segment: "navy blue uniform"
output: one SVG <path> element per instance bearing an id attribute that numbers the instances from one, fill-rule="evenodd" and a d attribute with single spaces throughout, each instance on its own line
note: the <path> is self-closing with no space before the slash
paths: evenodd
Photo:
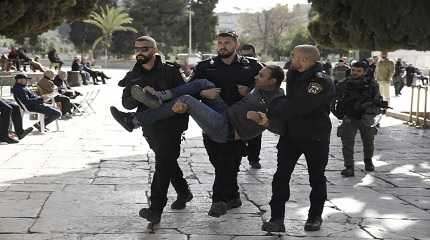
<path id="1" fill-rule="evenodd" d="M 237 55 L 230 65 L 225 64 L 220 57 L 215 57 L 201 62 L 197 65 L 193 74 L 192 79 L 207 79 L 215 84 L 216 87 L 221 88 L 220 96 L 229 106 L 240 100 L 242 97 L 239 93 L 237 85 L 242 85 L 247 86 L 251 89 L 254 85 L 254 78 L 262 68 L 262 64 L 255 59 Z M 225 143 L 217 143 L 210 139 L 207 135 L 203 135 L 204 144 L 211 163 L 215 169 L 215 178 L 213 186 L 213 195 L 212 199 L 213 203 L 222 201 L 227 202 L 231 200 L 239 198 L 237 179 L 237 174 L 242 156 L 243 143 L 240 141 L 232 141 Z"/>
<path id="2" fill-rule="evenodd" d="M 329 117 L 330 111 L 330 104 L 335 94 L 335 89 L 331 80 L 327 75 L 322 72 L 321 65 L 318 63 L 303 73 L 293 70 L 289 70 L 287 74 L 287 95 L 273 101 L 269 109 L 268 115 L 269 119 L 274 118 L 278 118 L 282 119 L 286 127 L 286 134 L 280 137 L 277 147 L 278 151 L 277 159 L 278 163 L 277 170 L 274 176 L 272 184 L 272 198 L 270 202 L 272 218 L 274 220 L 284 219 L 285 215 L 285 203 L 289 200 L 290 194 L 289 184 L 290 178 L 299 157 L 304 154 L 307 162 L 310 184 L 312 188 L 310 196 L 310 200 L 311 204 L 309 212 L 309 217 L 321 216 L 325 200 L 327 196 L 325 170 L 328 159 L 330 134 L 331 130 L 331 122 Z"/>
<path id="3" fill-rule="evenodd" d="M 184 114 L 178 114 L 176 116 L 150 124 L 142 126 L 143 134 L 150 147 L 155 152 L 155 171 L 151 186 L 151 209 L 162 212 L 167 202 L 167 193 L 170 181 L 178 194 L 185 194 L 189 191 L 188 185 L 178 164 L 177 160 L 180 154 L 180 146 L 182 133 L 188 128 L 188 115 Z M 142 112 L 148 108 L 131 97 L 131 87 L 136 84 L 142 87 L 149 86 L 153 87 L 157 91 L 173 88 L 179 85 L 184 84 L 184 80 L 179 70 L 179 66 L 171 63 L 162 63 L 160 56 L 156 56 L 155 66 L 150 70 L 146 70 L 141 66 L 136 64 L 132 70 L 128 72 L 125 78 L 119 82 L 119 86 L 124 87 L 122 98 L 122 103 L 125 108 L 130 110 L 137 108 L 137 112 Z"/>

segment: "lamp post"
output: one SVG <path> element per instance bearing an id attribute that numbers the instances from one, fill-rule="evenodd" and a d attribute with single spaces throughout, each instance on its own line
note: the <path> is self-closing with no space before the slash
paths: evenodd
<path id="1" fill-rule="evenodd" d="M 191 9 L 192 5 L 192 0 L 190 0 L 188 3 L 189 26 L 189 40 L 188 53 L 189 57 L 191 56 L 192 52 L 192 15 L 193 13 Z"/>

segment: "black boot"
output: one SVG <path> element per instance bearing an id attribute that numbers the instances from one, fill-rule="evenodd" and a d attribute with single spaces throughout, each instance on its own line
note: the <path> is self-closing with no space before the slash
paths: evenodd
<path id="1" fill-rule="evenodd" d="M 271 232 L 285 232 L 285 227 L 283 219 L 279 219 L 275 220 L 272 219 L 268 222 L 264 222 L 262 226 L 262 231 Z"/>
<path id="2" fill-rule="evenodd" d="M 226 214 L 227 210 L 227 204 L 225 202 L 221 201 L 220 202 L 212 203 L 211 207 L 208 213 L 209 216 L 215 217 L 219 217 L 225 214 Z"/>
<path id="3" fill-rule="evenodd" d="M 320 230 L 320 227 L 322 223 L 322 218 L 319 216 L 315 217 L 308 217 L 308 218 L 305 224 L 304 229 L 306 231 L 316 231 Z"/>
<path id="4" fill-rule="evenodd" d="M 178 194 L 177 198 L 171 205 L 171 209 L 173 209 L 178 210 L 183 209 L 186 207 L 186 203 L 192 200 L 193 198 L 193 196 L 190 190 L 189 189 L 187 193 L 179 194 Z"/>
<path id="5" fill-rule="evenodd" d="M 375 170 L 375 168 L 373 164 L 372 159 L 366 159 L 364 160 L 365 166 L 365 170 L 371 172 Z"/>
<path id="6" fill-rule="evenodd" d="M 341 175 L 343 175 L 345 177 L 350 177 L 354 176 L 354 168 L 352 167 L 346 167 L 345 169 L 341 171 Z"/>
<path id="7" fill-rule="evenodd" d="M 119 111 L 116 107 L 112 106 L 111 105 L 110 110 L 112 115 L 115 120 L 125 129 L 130 132 L 132 132 L 134 128 L 134 125 L 132 120 L 133 114 L 131 113 L 127 113 Z"/>
<path id="8" fill-rule="evenodd" d="M 159 211 L 149 208 L 142 208 L 139 212 L 139 216 L 143 218 L 148 220 L 150 222 L 154 224 L 156 224 L 160 223 L 161 219 L 161 211 Z"/>
<path id="9" fill-rule="evenodd" d="M 231 209 L 240 207 L 241 205 L 242 207 L 242 202 L 240 198 L 234 198 L 236 199 L 232 199 L 228 201 L 227 202 L 227 209 Z"/>

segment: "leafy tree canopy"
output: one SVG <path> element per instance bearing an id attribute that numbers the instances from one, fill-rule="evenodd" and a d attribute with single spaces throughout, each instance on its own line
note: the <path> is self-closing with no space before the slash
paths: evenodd
<path id="1" fill-rule="evenodd" d="M 308 27 L 313 39 L 321 45 L 332 48 L 355 49 L 380 50 L 412 49 L 419 50 L 430 50 L 430 16 L 429 12 L 430 6 L 430 1 L 426 0 L 416 0 L 412 1 L 398 0 L 364 0 L 356 1 L 334 0 L 310 0 L 313 9 L 312 20 Z"/>

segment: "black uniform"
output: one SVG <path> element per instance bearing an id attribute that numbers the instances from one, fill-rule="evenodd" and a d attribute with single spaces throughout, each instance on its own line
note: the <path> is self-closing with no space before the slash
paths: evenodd
<path id="1" fill-rule="evenodd" d="M 157 211 L 162 211 L 167 201 L 167 193 L 170 181 L 178 194 L 186 194 L 189 190 L 188 185 L 178 164 L 177 160 L 180 154 L 181 134 L 188 128 L 188 115 L 183 114 L 179 114 L 174 117 L 159 121 L 153 124 L 142 126 L 143 134 L 152 150 L 155 152 L 155 172 L 152 180 L 151 189 L 151 208 Z M 125 108 L 130 110 L 137 107 L 137 112 L 141 112 L 147 109 L 147 107 L 133 99 L 130 92 L 131 86 L 136 85 L 143 87 L 150 86 L 157 90 L 164 90 L 172 88 L 185 83 L 179 70 L 180 66 L 172 63 L 163 63 L 160 57 L 156 56 L 155 66 L 150 70 L 146 70 L 141 66 L 136 64 L 132 70 L 128 72 L 125 78 L 119 82 L 119 86 L 125 87 L 123 91 L 122 99 L 122 103 Z"/>
<path id="2" fill-rule="evenodd" d="M 272 197 L 270 203 L 271 208 L 272 220 L 283 220 L 285 216 L 285 202 L 289 200 L 290 194 L 289 184 L 290 178 L 299 157 L 304 154 L 307 162 L 310 184 L 312 188 L 310 196 L 310 203 L 309 217 L 321 216 L 327 195 L 326 184 L 326 179 L 324 173 L 328 158 L 331 127 L 331 122 L 329 117 L 330 109 L 330 104 L 334 96 L 334 87 L 332 81 L 327 75 L 322 72 L 321 66 L 318 62 L 316 65 L 306 71 L 301 73 L 294 70 L 289 70 L 287 74 L 287 96 L 279 98 L 273 101 L 268 113 L 269 119 L 276 118 L 280 118 L 285 122 L 286 128 L 286 134 L 280 137 L 277 147 L 278 151 L 277 159 L 278 163 L 277 170 L 274 176 L 272 184 Z"/>
<path id="3" fill-rule="evenodd" d="M 22 118 L 20 109 L 19 105 L 16 104 L 12 102 L 0 98 L 0 139 L 5 138 L 3 137 L 8 137 L 8 130 L 10 122 L 11 118 L 12 119 L 15 131 L 18 134 L 22 134 L 24 130 L 23 131 L 22 122 Z"/>
<path id="4" fill-rule="evenodd" d="M 342 143 L 342 148 L 344 159 L 344 164 L 346 168 L 354 168 L 354 162 L 353 158 L 355 135 L 359 129 L 363 145 L 364 162 L 371 162 L 374 149 L 374 137 L 376 133 L 376 129 L 373 125 L 375 116 L 380 113 L 380 108 L 378 105 L 382 100 L 379 90 L 378 83 L 372 79 L 364 78 L 354 79 L 350 77 L 336 85 L 336 100 L 343 110 L 342 124 L 338 130 L 338 136 L 341 137 Z"/>
<path id="5" fill-rule="evenodd" d="M 225 64 L 220 57 L 211 58 L 201 62 L 196 67 L 192 79 L 207 79 L 215 84 L 221 91 L 220 96 L 229 106 L 240 100 L 242 97 L 239 93 L 237 85 L 244 85 L 250 88 L 254 87 L 254 78 L 262 68 L 261 62 L 253 58 L 248 58 L 237 55 L 230 65 Z M 231 200 L 239 198 L 237 179 L 237 174 L 240 165 L 242 148 L 243 144 L 241 141 L 232 141 L 225 143 L 217 143 L 210 139 L 207 135 L 203 135 L 204 144 L 211 163 L 215 169 L 215 178 L 213 186 L 213 194 L 212 199 L 213 203 L 223 201 L 227 202 Z"/>

